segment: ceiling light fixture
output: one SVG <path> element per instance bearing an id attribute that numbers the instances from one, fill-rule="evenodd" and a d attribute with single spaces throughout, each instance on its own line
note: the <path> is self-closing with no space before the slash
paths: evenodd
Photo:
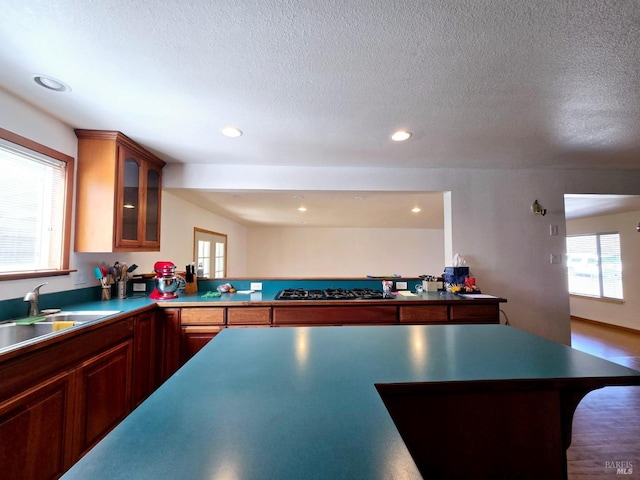
<path id="1" fill-rule="evenodd" d="M 408 131 L 400 130 L 395 132 L 391 135 L 391 139 L 394 141 L 399 142 L 407 140 L 412 136 L 412 133 Z"/>
<path id="2" fill-rule="evenodd" d="M 52 77 L 47 76 L 43 75 L 34 75 L 33 79 L 35 83 L 42 87 L 52 91 L 61 92 L 70 92 L 71 88 L 63 82 Z"/>
<path id="3" fill-rule="evenodd" d="M 237 128 L 231 126 L 227 126 L 220 129 L 220 133 L 225 136 L 231 138 L 237 138 L 241 136 L 242 136 L 243 132 Z"/>
<path id="4" fill-rule="evenodd" d="M 302 206 L 298 208 L 298 211 L 303 212 L 307 211 L 306 207 Z"/>
<path id="5" fill-rule="evenodd" d="M 420 208 L 416 206 L 417 207 L 412 208 L 411 212 L 416 213 L 420 212 L 421 210 L 421 208 Z"/>

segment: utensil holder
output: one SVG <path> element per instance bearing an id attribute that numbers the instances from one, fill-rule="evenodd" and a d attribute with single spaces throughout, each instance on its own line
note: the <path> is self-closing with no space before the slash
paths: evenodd
<path id="1" fill-rule="evenodd" d="M 111 286 L 109 285 L 102 287 L 101 300 L 103 301 L 110 300 L 111 298 Z"/>
<path id="2" fill-rule="evenodd" d="M 116 284 L 116 295 L 118 299 L 122 299 L 126 298 L 126 281 L 117 281 Z"/>

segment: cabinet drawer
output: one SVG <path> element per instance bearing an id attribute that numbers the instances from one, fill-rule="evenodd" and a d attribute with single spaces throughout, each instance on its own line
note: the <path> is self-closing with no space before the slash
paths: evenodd
<path id="1" fill-rule="evenodd" d="M 181 311 L 181 325 L 224 325 L 225 321 L 225 309 L 222 307 L 216 307 L 212 308 L 206 307 L 201 308 L 183 308 Z"/>
<path id="2" fill-rule="evenodd" d="M 450 321 L 453 323 L 499 323 L 499 306 L 496 304 L 492 305 L 483 305 L 450 305 Z"/>
<path id="3" fill-rule="evenodd" d="M 270 324 L 270 317 L 271 307 L 241 307 L 239 308 L 231 307 L 227 309 L 227 325 L 266 325 Z"/>
<path id="4" fill-rule="evenodd" d="M 273 307 L 273 321 L 274 325 L 339 325 L 362 324 L 396 324 L 397 307 L 393 306 L 318 306 L 316 307 Z"/>
<path id="5" fill-rule="evenodd" d="M 448 318 L 448 309 L 447 305 L 433 305 L 429 306 L 403 306 L 399 307 L 399 319 L 400 323 L 438 323 L 447 322 Z"/>

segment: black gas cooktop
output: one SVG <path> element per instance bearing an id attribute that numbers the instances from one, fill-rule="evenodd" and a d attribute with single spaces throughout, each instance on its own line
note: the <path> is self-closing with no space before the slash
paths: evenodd
<path id="1" fill-rule="evenodd" d="M 296 288 L 298 289 L 285 289 L 280 291 L 275 298 L 277 300 L 345 300 L 368 299 L 378 299 L 391 298 L 385 295 L 382 291 L 366 288 L 345 289 L 339 288 L 328 288 L 323 290 L 317 289 L 306 290 L 308 289 Z"/>

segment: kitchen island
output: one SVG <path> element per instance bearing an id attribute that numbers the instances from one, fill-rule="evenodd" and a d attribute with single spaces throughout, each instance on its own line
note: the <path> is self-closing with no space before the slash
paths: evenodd
<path id="1" fill-rule="evenodd" d="M 225 329 L 145 401 L 62 477 L 66 480 L 91 479 L 271 479 L 436 478 L 566 478 L 566 449 L 570 444 L 571 420 L 576 406 L 587 392 L 608 385 L 640 385 L 640 373 L 503 325 L 398 325 L 369 327 L 286 327 L 266 329 Z"/>

